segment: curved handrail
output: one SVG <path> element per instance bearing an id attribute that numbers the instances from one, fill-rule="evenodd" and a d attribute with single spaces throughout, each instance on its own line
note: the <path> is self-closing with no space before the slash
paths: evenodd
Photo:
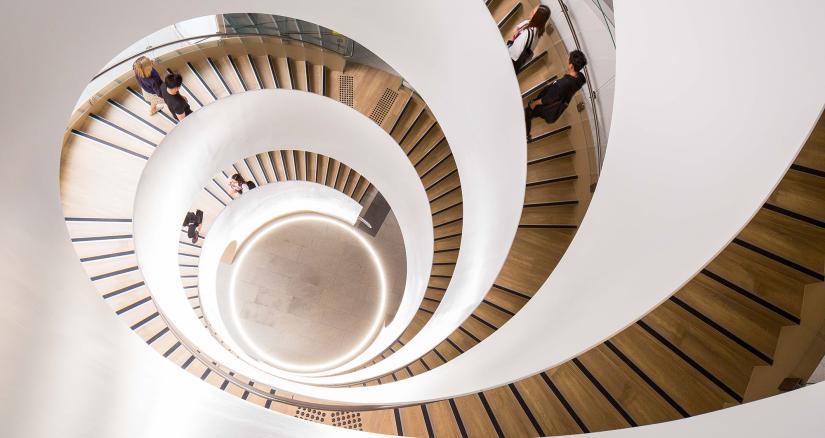
<path id="1" fill-rule="evenodd" d="M 244 37 L 257 37 L 268 38 L 299 42 L 304 44 L 308 44 L 324 50 L 330 50 L 330 49 L 309 41 L 304 41 L 291 38 L 284 38 L 283 35 L 272 35 L 247 32 L 215 32 L 213 33 L 181 38 L 146 49 L 136 53 L 128 57 L 116 62 L 105 68 L 92 77 L 90 83 L 107 73 L 129 61 L 158 49 L 166 47 L 184 42 L 196 40 L 203 40 L 215 37 L 221 38 Z M 351 52 L 349 55 L 343 53 L 342 56 L 351 56 Z M 299 33 L 290 33 L 294 35 Z"/>
<path id="2" fill-rule="evenodd" d="M 600 172 L 603 160 L 601 154 L 602 152 L 601 143 L 602 145 L 599 119 L 595 101 L 597 97 L 597 93 L 592 88 L 587 66 L 582 70 L 586 80 L 585 84 L 587 87 L 593 120 L 595 141 L 595 152 L 596 162 L 595 171 L 597 176 Z M 572 35 L 575 46 L 577 50 L 582 50 L 580 45 L 577 33 L 571 19 L 568 7 L 563 0 L 558 0 L 560 6 Z"/>

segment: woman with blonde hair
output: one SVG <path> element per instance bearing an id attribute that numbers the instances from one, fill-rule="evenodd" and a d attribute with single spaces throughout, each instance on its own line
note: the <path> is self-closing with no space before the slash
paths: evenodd
<path id="1" fill-rule="evenodd" d="M 138 83 L 142 90 L 144 98 L 150 103 L 150 115 L 156 114 L 159 105 L 164 105 L 161 88 L 164 84 L 159 74 L 155 69 L 153 60 L 145 56 L 141 56 L 134 61 L 133 66 L 133 70 Z"/>
<path id="2" fill-rule="evenodd" d="M 532 12 L 530 19 L 522 22 L 517 26 L 515 31 L 511 38 L 507 43 L 510 55 L 515 69 L 517 73 L 532 59 L 536 45 L 538 41 L 544 33 L 550 14 L 550 9 L 544 5 L 538 5 Z"/>

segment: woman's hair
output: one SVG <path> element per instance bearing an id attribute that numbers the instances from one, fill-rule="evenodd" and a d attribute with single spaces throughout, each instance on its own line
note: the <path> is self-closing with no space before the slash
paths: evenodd
<path id="1" fill-rule="evenodd" d="M 245 184 L 246 182 L 240 174 L 237 173 L 232 175 L 231 179 L 241 184 Z"/>
<path id="2" fill-rule="evenodd" d="M 543 35 L 544 32 L 547 25 L 547 22 L 550 16 L 550 9 L 545 5 L 539 5 L 527 24 L 528 29 L 530 27 L 536 28 L 539 36 Z"/>
<path id="3" fill-rule="evenodd" d="M 142 56 L 133 61 L 133 70 L 137 78 L 145 78 L 150 76 L 154 65 L 154 61 L 146 56 Z"/>

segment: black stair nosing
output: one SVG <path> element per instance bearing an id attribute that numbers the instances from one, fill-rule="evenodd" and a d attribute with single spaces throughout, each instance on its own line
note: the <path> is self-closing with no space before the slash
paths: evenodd
<path id="1" fill-rule="evenodd" d="M 656 383 L 629 358 L 609 340 L 605 340 L 605 345 L 623 362 L 645 382 L 650 387 L 684 418 L 692 416 Z"/>
<path id="2" fill-rule="evenodd" d="M 434 238 L 434 241 L 446 240 L 447 239 L 457 237 L 461 237 L 462 234 L 459 232 L 460 233 L 456 233 L 443 236 Z"/>
<path id="3" fill-rule="evenodd" d="M 819 220 L 790 210 L 779 206 L 768 203 L 765 203 L 762 207 L 766 209 L 774 212 L 791 218 L 797 220 L 801 221 L 819 228 L 825 228 L 825 222 Z"/>
<path id="4" fill-rule="evenodd" d="M 256 79 L 259 89 L 265 89 L 260 73 L 252 55 L 252 54 L 247 53 L 247 58 L 253 71 L 253 73 Z"/>
<path id="5" fill-rule="evenodd" d="M 456 203 L 440 209 L 436 211 L 432 212 L 432 216 L 435 216 L 446 211 L 456 207 L 464 205 L 463 204 L 463 200 Z"/>
<path id="6" fill-rule="evenodd" d="M 271 55 L 267 54 L 268 65 L 269 65 L 273 80 L 275 88 L 277 89 L 281 88 L 281 87 L 277 74 L 273 59 Z"/>
<path id="7" fill-rule="evenodd" d="M 773 359 L 767 354 L 759 350 L 726 328 L 675 296 L 671 296 L 670 300 L 681 308 L 711 327 L 768 365 L 773 365 Z"/>
<path id="8" fill-rule="evenodd" d="M 538 186 L 551 184 L 556 183 L 577 180 L 579 175 L 568 175 L 566 176 L 546 179 L 534 181 L 526 183 L 526 187 L 534 187 Z"/>
<path id="9" fill-rule="evenodd" d="M 112 122 L 97 114 L 93 113 L 89 113 L 89 117 L 95 120 L 105 124 L 110 127 L 128 135 L 154 148 L 158 145 L 124 128 L 119 126 Z"/>
<path id="10" fill-rule="evenodd" d="M 438 278 L 452 278 L 452 275 L 433 274 L 432 274 L 429 276 L 433 277 Z"/>
<path id="11" fill-rule="evenodd" d="M 801 319 L 797 316 L 768 301 L 754 293 L 745 289 L 715 273 L 706 268 L 700 272 L 704 275 L 730 289 L 740 294 L 762 306 L 781 316 L 794 324 L 801 324 Z"/>
<path id="12" fill-rule="evenodd" d="M 112 240 L 122 240 L 131 239 L 133 236 L 130 234 L 125 234 L 121 235 L 101 236 L 84 237 L 80 237 L 70 239 L 73 243 L 82 242 L 101 241 Z"/>
<path id="13" fill-rule="evenodd" d="M 423 162 L 426 158 L 430 156 L 430 154 L 438 148 L 442 143 L 446 143 L 446 138 L 442 133 L 441 139 L 437 142 L 435 142 L 433 146 L 415 163 L 412 165 L 417 168 L 417 166 Z M 451 150 L 450 153 L 451 155 Z"/>
<path id="14" fill-rule="evenodd" d="M 151 105 L 143 96 L 142 94 L 138 92 L 134 89 L 127 85 L 126 89 L 128 92 L 142 101 L 147 105 Z M 155 114 L 159 114 L 174 124 L 177 124 L 179 121 L 163 111 L 159 111 Z"/>
<path id="15" fill-rule="evenodd" d="M 574 224 L 519 224 L 518 227 L 528 229 L 577 229 L 578 226 Z"/>
<path id="16" fill-rule="evenodd" d="M 278 151 L 280 155 L 283 165 L 285 173 L 285 177 L 287 181 L 294 179 L 290 177 L 290 175 L 288 163 L 286 157 L 286 151 L 282 149 Z"/>
<path id="17" fill-rule="evenodd" d="M 427 191 L 431 189 L 441 182 L 445 180 L 449 177 L 458 172 L 457 168 L 451 171 L 445 175 L 441 177 L 429 185 L 429 186 L 425 187 L 425 191 Z"/>
<path id="18" fill-rule="evenodd" d="M 431 204 L 442 198 L 447 195 L 457 190 L 460 190 L 461 186 L 457 184 L 457 186 L 435 197 L 429 201 L 430 203 Z"/>
<path id="19" fill-rule="evenodd" d="M 207 57 L 206 59 L 212 70 L 215 74 L 223 86 L 225 90 L 229 95 L 233 94 L 226 81 L 223 77 L 214 61 L 211 57 Z"/>
<path id="20" fill-rule="evenodd" d="M 563 158 L 573 156 L 576 154 L 576 150 L 573 149 L 553 154 L 527 161 L 527 166 L 543 163 L 545 162 Z"/>
<path id="21" fill-rule="evenodd" d="M 312 93 L 311 75 L 311 63 L 307 60 L 303 61 L 304 65 L 305 75 L 306 87 L 306 91 Z"/>
<path id="22" fill-rule="evenodd" d="M 162 337 L 170 331 L 169 327 L 167 326 L 166 326 L 146 341 L 146 343 L 150 345 Z"/>
<path id="23" fill-rule="evenodd" d="M 179 241 L 179 244 L 181 244 L 196 248 L 200 249 L 203 248 L 199 245 L 188 242 L 183 241 Z"/>
<path id="24" fill-rule="evenodd" d="M 498 330 L 499 327 L 491 323 L 483 318 L 479 316 L 474 313 L 473 313 L 469 316 L 480 322 L 486 326 L 494 331 Z"/>
<path id="25" fill-rule="evenodd" d="M 191 254 L 186 253 L 178 252 L 178 255 L 181 256 L 191 257 L 195 258 L 199 258 L 199 255 Z"/>
<path id="26" fill-rule="evenodd" d="M 219 187 L 223 193 L 224 192 L 231 200 L 232 198 L 232 197 L 229 193 L 215 178 L 211 178 L 211 179 L 215 185 Z"/>
<path id="27" fill-rule="evenodd" d="M 128 251 L 124 251 L 106 254 L 94 256 L 80 258 L 80 262 L 82 263 L 100 260 L 132 255 L 136 254 L 134 250 L 130 250 Z"/>
<path id="28" fill-rule="evenodd" d="M 148 156 L 135 152 L 123 147 L 114 144 L 91 135 L 85 132 L 72 128 L 70 132 L 75 135 L 100 144 L 114 149 L 144 160 L 148 160 L 150 158 Z"/>
<path id="29" fill-rule="evenodd" d="M 131 326 L 130 325 L 130 329 L 134 331 L 141 327 L 155 318 L 159 316 L 159 312 L 156 311 L 150 315 L 139 321 Z M 207 370 L 209 370 L 208 367 Z"/>
<path id="30" fill-rule="evenodd" d="M 548 53 L 546 50 L 539 53 L 541 54 L 536 55 L 516 72 L 517 75 L 523 72 L 528 69 L 534 65 L 540 60 L 546 57 Z"/>
<path id="31" fill-rule="evenodd" d="M 402 422 L 401 419 L 400 412 L 399 408 L 394 408 L 393 410 L 396 428 L 396 433 L 399 437 L 404 435 Z"/>
<path id="32" fill-rule="evenodd" d="M 429 415 L 425 404 L 421 403 L 420 406 L 428 438 L 434 438 L 435 436 Z"/>
<path id="33" fill-rule="evenodd" d="M 433 266 L 443 266 L 456 265 L 456 262 L 433 262 Z"/>
<path id="34" fill-rule="evenodd" d="M 525 203 L 522 208 L 535 208 L 553 206 L 560 206 L 575 205 L 580 202 L 577 200 L 563 200 L 559 201 L 553 201 L 530 203 Z"/>
<path id="35" fill-rule="evenodd" d="M 825 275 L 819 273 L 811 269 L 764 249 L 737 237 L 733 239 L 733 243 L 734 243 L 773 260 L 807 275 L 820 281 L 825 281 Z"/>
<path id="36" fill-rule="evenodd" d="M 87 217 L 64 217 L 65 222 L 99 222 L 122 223 L 131 223 L 133 219 L 129 218 L 109 218 Z"/>
<path id="37" fill-rule="evenodd" d="M 805 166 L 797 164 L 791 164 L 790 169 L 810 174 L 816 176 L 825 178 L 825 171 L 818 169 Z"/>
<path id="38" fill-rule="evenodd" d="M 578 358 L 573 358 L 572 361 L 575 366 L 580 370 L 591 383 L 602 395 L 609 403 L 628 423 L 632 427 L 638 426 L 638 424 L 632 417 L 610 393 L 601 383 L 587 368 Z"/>
<path id="39" fill-rule="evenodd" d="M 359 197 L 358 201 L 356 201 L 360 204 L 362 201 L 364 197 L 369 190 L 372 185 L 369 181 L 367 184 L 367 187 L 364 191 Z"/>
<path id="40" fill-rule="evenodd" d="M 513 395 L 516 399 L 519 405 L 536 431 L 538 437 L 542 437 L 546 435 L 541 426 L 520 393 L 516 387 L 512 382 L 507 385 L 511 391 Z"/>
<path id="41" fill-rule="evenodd" d="M 423 173 L 420 176 L 421 180 L 427 176 L 442 164 L 452 157 L 452 153 L 451 153 L 449 154 L 448 154 L 436 163 Z"/>
<path id="42" fill-rule="evenodd" d="M 274 157 L 274 151 L 270 151 L 266 153 L 269 159 L 273 172 L 275 179 L 276 182 L 280 182 L 280 178 L 277 171 L 277 166 Z"/>
<path id="43" fill-rule="evenodd" d="M 388 133 L 391 137 L 397 127 L 399 122 L 403 117 L 410 105 L 413 100 L 413 96 L 411 93 L 410 95 L 402 108 L 402 109 L 392 126 Z"/>
<path id="44" fill-rule="evenodd" d="M 138 288 L 144 286 L 144 281 L 140 281 L 135 283 L 121 288 L 107 293 L 103 295 L 103 299 L 107 299 Z"/>
<path id="45" fill-rule="evenodd" d="M 565 126 L 545 132 L 536 136 L 533 136 L 527 145 L 531 144 L 536 143 L 545 139 L 546 138 L 563 133 L 572 129 L 572 125 L 565 125 Z"/>
<path id="46" fill-rule="evenodd" d="M 181 275 L 181 278 L 196 278 L 199 276 L 196 274 L 189 274 L 185 275 Z"/>
<path id="47" fill-rule="evenodd" d="M 120 269 L 106 273 L 100 274 L 90 277 L 90 281 L 96 281 L 113 277 L 133 272 L 137 271 L 139 269 L 137 265 L 129 267 Z"/>
<path id="48" fill-rule="evenodd" d="M 526 300 L 530 300 L 532 297 L 524 293 L 520 292 L 519 292 L 496 283 L 495 283 L 491 286 L 515 296 L 522 298 Z"/>
<path id="49" fill-rule="evenodd" d="M 183 289 L 189 289 L 196 288 L 199 286 L 196 284 L 194 285 L 192 285 L 184 286 Z"/>
<path id="50" fill-rule="evenodd" d="M 135 308 L 152 300 L 151 294 L 139 300 L 129 304 L 115 311 L 116 315 L 121 315 Z"/>
<path id="51" fill-rule="evenodd" d="M 517 2 L 515 6 L 497 23 L 499 30 L 502 30 L 503 26 L 517 14 L 522 8 L 521 2 Z"/>
<path id="52" fill-rule="evenodd" d="M 324 96 L 329 97 L 328 94 L 328 89 L 327 78 L 329 74 L 329 70 L 327 66 L 324 64 L 322 64 L 322 79 L 321 84 L 322 90 L 321 94 Z"/>
<path id="53" fill-rule="evenodd" d="M 178 348 L 182 345 L 180 341 L 177 341 L 175 344 L 166 351 L 163 353 L 163 357 L 167 358 Z"/>
<path id="54" fill-rule="evenodd" d="M 444 253 L 448 252 L 459 251 L 460 248 L 448 248 L 450 249 L 445 249 L 435 250 L 432 252 L 437 253 Z"/>
<path id="55" fill-rule="evenodd" d="M 110 105 L 123 112 L 161 134 L 165 136 L 167 132 L 159 127 L 151 123 L 147 120 L 133 112 L 120 103 L 116 101 L 111 98 L 108 98 L 107 101 Z"/>
<path id="56" fill-rule="evenodd" d="M 191 64 L 191 61 L 186 63 L 190 70 L 198 79 L 202 85 L 207 91 L 214 100 L 218 99 L 217 95 L 216 95 L 203 78 L 199 71 Z"/>
<path id="57" fill-rule="evenodd" d="M 421 109 L 421 110 L 413 121 L 407 129 L 401 139 L 397 142 L 400 146 L 404 142 L 407 137 L 412 131 L 415 126 L 426 112 L 427 108 L 425 104 Z"/>
<path id="58" fill-rule="evenodd" d="M 179 263 L 179 267 L 184 268 L 198 268 L 198 265 L 194 264 L 183 264 Z"/>
<path id="59" fill-rule="evenodd" d="M 542 379 L 557 399 L 562 405 L 570 416 L 579 427 L 583 433 L 589 433 L 590 431 L 571 405 L 563 395 L 546 372 L 542 372 L 540 375 Z"/>
<path id="60" fill-rule="evenodd" d="M 499 438 L 505 438 L 505 436 L 495 416 L 495 415 L 486 398 L 482 392 L 477 393 L 484 409 L 487 414 L 490 421 L 493 426 L 496 433 Z"/>
<path id="61" fill-rule="evenodd" d="M 294 79 L 294 72 L 292 64 L 294 62 L 288 57 L 286 57 L 287 72 L 289 77 L 290 89 L 294 89 L 293 90 L 297 89 L 296 86 L 296 82 Z"/>
<path id="62" fill-rule="evenodd" d="M 242 159 L 244 160 L 243 161 L 250 173 L 256 185 L 259 187 L 263 185 L 264 184 L 260 182 L 248 161 L 250 157 L 246 157 Z"/>
<path id="63" fill-rule="evenodd" d="M 506 314 L 510 316 L 515 316 L 515 312 L 513 312 L 503 307 L 491 302 L 486 299 L 483 299 L 481 303 L 489 306 L 495 309 L 496 310 Z"/>
<path id="64" fill-rule="evenodd" d="M 203 190 L 207 192 L 210 195 L 223 206 L 226 207 L 227 205 L 227 203 L 222 200 L 208 189 L 209 188 L 204 187 Z"/>
<path id="65" fill-rule="evenodd" d="M 430 134 L 434 128 L 438 125 L 437 120 L 433 119 L 432 124 L 425 131 L 415 142 L 408 152 L 406 154 L 408 158 L 415 149 L 416 149 L 426 136 Z M 433 150 L 431 149 L 427 154 Z M 417 163 L 413 166 L 415 166 L 419 163 Z"/>
<path id="66" fill-rule="evenodd" d="M 203 107 L 204 106 L 195 93 L 194 94 L 185 83 L 182 83 L 181 86 L 186 93 L 191 97 L 192 97 L 195 102 L 201 107 Z"/>
<path id="67" fill-rule="evenodd" d="M 257 161 L 265 180 L 266 185 L 267 184 L 271 183 L 271 180 L 267 173 L 262 159 L 260 155 L 261 154 L 256 154 L 255 157 Z"/>
<path id="68" fill-rule="evenodd" d="M 248 91 L 248 87 L 243 78 L 235 61 L 235 59 L 233 59 L 231 55 L 227 54 L 227 59 L 229 60 L 230 64 L 238 79 L 244 91 Z"/>
<path id="69" fill-rule="evenodd" d="M 557 79 L 557 75 L 554 75 L 549 78 L 544 80 L 522 93 L 522 100 L 530 96 L 549 84 L 553 81 Z"/>
<path id="70" fill-rule="evenodd" d="M 701 374 L 725 393 L 739 403 L 742 403 L 743 397 L 721 380 L 680 349 L 657 331 L 640 319 L 636 324 L 642 328 L 647 333 L 659 342 Z"/>

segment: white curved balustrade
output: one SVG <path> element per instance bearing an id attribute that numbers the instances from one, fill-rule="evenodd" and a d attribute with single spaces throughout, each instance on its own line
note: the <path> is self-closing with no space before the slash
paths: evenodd
<path id="1" fill-rule="evenodd" d="M 95 294 L 66 236 L 58 194 L 59 151 L 66 120 L 78 94 L 95 71 L 123 47 L 158 28 L 193 16 L 236 11 L 275 12 L 319 23 L 351 36 L 381 56 L 415 85 L 440 121 L 453 149 L 463 182 L 487 179 L 467 187 L 488 193 L 489 211 L 517 209 L 523 195 L 510 179 L 512 167 L 523 165 L 523 132 L 516 85 L 497 34 L 482 3 L 476 0 L 395 2 L 363 1 L 344 7 L 330 0 L 238 0 L 230 6 L 217 0 L 182 0 L 173 4 L 147 0 L 137 9 L 121 1 L 89 3 L 29 2 L 3 5 L 10 19 L 0 30 L 3 57 L 26 70 L 4 69 L 5 101 L 0 119 L 6 139 L 0 177 L 8 207 L 0 218 L 0 239 L 8 250 L 0 267 L 3 303 L 0 321 L 0 382 L 5 399 L 0 408 L 9 436 L 55 436 L 73 432 L 86 436 L 224 436 L 230 433 L 261 437 L 283 432 L 322 437 L 329 429 L 263 410 L 203 384 L 167 362 L 125 329 Z M 705 0 L 683 5 L 653 1 L 617 3 L 618 38 L 617 88 L 609 150 L 596 196 L 573 244 L 542 291 L 509 324 L 466 354 L 432 372 L 384 386 L 383 393 L 352 392 L 348 398 L 384 402 L 437 398 L 494 386 L 571 357 L 620 329 L 677 289 L 743 226 L 782 175 L 822 109 L 823 96 L 822 3 L 812 0 L 785 3 Z M 822 387 L 818 386 L 766 401 L 784 425 L 811 436 L 821 430 Z M 476 151 L 499 155 L 500 173 L 470 167 Z M 515 221 L 501 220 L 484 225 L 511 240 Z M 491 244 L 487 249 L 492 264 L 502 261 L 507 249 Z M 776 88 L 783 70 L 793 86 Z M 753 431 L 753 436 L 775 436 L 768 427 Z M 703 416 L 668 424 L 701 420 Z"/>

